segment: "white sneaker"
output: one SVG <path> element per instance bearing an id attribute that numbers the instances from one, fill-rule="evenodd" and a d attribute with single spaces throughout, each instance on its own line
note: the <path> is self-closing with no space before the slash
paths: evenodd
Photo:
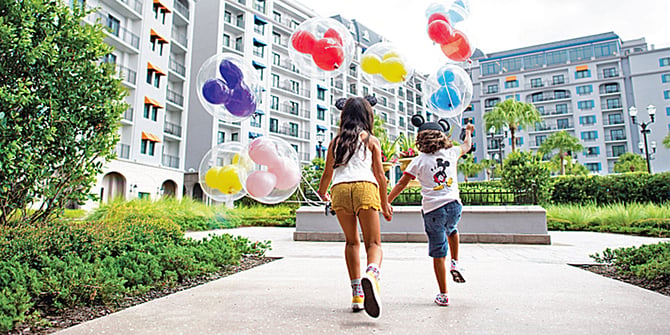
<path id="1" fill-rule="evenodd" d="M 459 283 L 465 283 L 465 280 L 463 276 L 463 271 L 458 264 L 458 261 L 452 259 L 451 262 L 450 268 L 450 272 L 452 276 L 454 282 Z"/>

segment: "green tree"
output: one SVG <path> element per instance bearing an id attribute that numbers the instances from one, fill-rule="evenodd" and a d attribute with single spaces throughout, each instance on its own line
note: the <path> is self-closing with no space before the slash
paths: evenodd
<path id="1" fill-rule="evenodd" d="M 484 114 L 485 126 L 487 130 L 493 127 L 499 130 L 507 127 L 510 131 L 513 152 L 516 148 L 515 140 L 516 134 L 520 127 L 528 127 L 542 120 L 539 112 L 533 104 L 517 101 L 513 99 L 508 99 L 498 103 L 491 111 Z"/>
<path id="2" fill-rule="evenodd" d="M 614 172 L 618 173 L 635 172 L 646 172 L 647 170 L 646 160 L 640 155 L 633 153 L 625 153 L 620 155 L 614 165 Z"/>
<path id="3" fill-rule="evenodd" d="M 100 62 L 103 57 L 111 52 L 111 48 L 103 41 L 105 34 L 101 25 L 81 24 L 86 12 L 77 6 L 70 10 L 61 0 L 24 0 L 20 1 L 2 1 L 0 7 L 0 134 L 0 225 L 21 222 L 32 224 L 48 218 L 71 201 L 81 203 L 89 198 L 89 192 L 104 163 L 114 157 L 113 148 L 118 139 L 117 132 L 120 116 L 127 106 L 123 101 L 126 93 L 116 76 L 114 66 Z M 38 211 L 29 211 L 28 207 L 39 206 Z"/>
<path id="4" fill-rule="evenodd" d="M 487 179 L 490 180 L 492 179 L 500 176 L 500 165 L 498 161 L 493 159 L 483 159 L 480 163 L 485 170 L 487 175 Z"/>
<path id="5" fill-rule="evenodd" d="M 513 190 L 530 192 L 538 196 L 540 201 L 548 199 L 548 188 L 550 177 L 550 172 L 546 165 L 541 162 L 540 156 L 531 152 L 515 151 L 507 156 L 504 162 L 504 168 L 502 172 L 502 181 L 503 185 Z"/>
<path id="6" fill-rule="evenodd" d="M 665 147 L 670 149 L 670 133 L 664 138 L 663 143 Z"/>
<path id="7" fill-rule="evenodd" d="M 559 155 L 554 155 L 549 161 L 545 162 L 552 173 L 556 172 L 560 173 L 562 166 L 564 169 L 564 175 L 589 175 L 589 170 L 583 165 L 573 161 L 573 159 L 561 160 Z"/>
<path id="8" fill-rule="evenodd" d="M 483 164 L 474 162 L 474 157 L 471 155 L 467 155 L 460 158 L 458 162 L 458 172 L 464 176 L 464 182 L 468 182 L 468 178 L 474 177 L 479 173 L 485 168 Z"/>
<path id="9" fill-rule="evenodd" d="M 565 131 L 560 131 L 550 135 L 539 147 L 538 152 L 542 155 L 551 153 L 558 150 L 559 166 L 560 174 L 564 176 L 565 172 L 564 159 L 569 153 L 583 150 L 583 147 L 579 140 Z"/>

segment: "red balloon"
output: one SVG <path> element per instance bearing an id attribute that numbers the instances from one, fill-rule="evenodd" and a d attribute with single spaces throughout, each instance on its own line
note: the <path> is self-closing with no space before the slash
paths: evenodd
<path id="1" fill-rule="evenodd" d="M 309 54 L 313 52 L 316 41 L 316 38 L 311 32 L 302 30 L 304 31 L 298 31 L 292 36 L 291 41 L 293 48 L 299 52 Z"/>
<path id="2" fill-rule="evenodd" d="M 336 39 L 330 38 L 324 38 L 317 41 L 314 47 L 312 55 L 315 64 L 320 68 L 326 71 L 332 71 L 339 68 L 343 64 L 345 56 L 343 48 Z"/>
<path id="3" fill-rule="evenodd" d="M 444 44 L 440 45 L 443 52 L 449 59 L 456 61 L 464 61 L 468 59 L 472 54 L 472 50 L 468 39 L 465 34 L 458 30 L 454 30 L 454 36 L 449 43 Z"/>
<path id="4" fill-rule="evenodd" d="M 448 43 L 454 38 L 454 32 L 452 28 L 447 21 L 435 20 L 428 25 L 428 34 L 432 41 L 441 45 Z"/>
<path id="5" fill-rule="evenodd" d="M 448 23 L 449 23 L 448 18 L 445 13 L 437 12 L 432 14 L 431 14 L 428 19 L 428 24 L 429 24 L 436 20 L 445 21 Z"/>
<path id="6" fill-rule="evenodd" d="M 329 28 L 324 34 L 324 38 L 330 38 L 334 39 L 338 42 L 340 46 L 343 46 L 343 42 L 341 37 L 338 32 L 334 29 L 333 28 Z"/>

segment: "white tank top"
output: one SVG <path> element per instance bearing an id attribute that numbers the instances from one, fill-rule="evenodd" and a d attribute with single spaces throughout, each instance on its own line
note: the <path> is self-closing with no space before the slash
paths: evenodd
<path id="1" fill-rule="evenodd" d="M 335 185 L 341 183 L 365 181 L 378 185 L 375 177 L 372 171 L 372 153 L 363 142 L 363 141 L 359 139 L 357 149 L 350 159 L 349 162 L 334 169 L 332 185 Z"/>

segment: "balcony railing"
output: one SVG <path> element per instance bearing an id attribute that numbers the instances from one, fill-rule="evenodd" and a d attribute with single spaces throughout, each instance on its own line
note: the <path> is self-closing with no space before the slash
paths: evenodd
<path id="1" fill-rule="evenodd" d="M 180 157 L 176 156 L 170 155 L 163 153 L 162 161 L 162 165 L 165 166 L 173 168 L 179 168 Z"/>
<path id="2" fill-rule="evenodd" d="M 123 115 L 123 119 L 132 122 L 133 120 L 134 108 L 131 107 L 125 111 Z"/>
<path id="3" fill-rule="evenodd" d="M 182 128 L 179 124 L 170 122 L 165 120 L 164 125 L 164 132 L 181 138 Z"/>
<path id="4" fill-rule="evenodd" d="M 184 65 L 175 60 L 171 58 L 170 57 L 169 65 L 169 69 L 174 71 L 179 74 L 183 76 L 185 76 L 185 74 L 186 70 Z"/>
<path id="5" fill-rule="evenodd" d="M 187 36 L 185 33 L 179 32 L 175 30 L 173 30 L 171 36 L 173 40 L 175 40 L 185 47 L 188 45 L 188 41 Z"/>
<path id="6" fill-rule="evenodd" d="M 301 109 L 301 110 L 287 106 L 282 106 L 280 110 L 282 112 L 298 116 L 305 118 L 310 118 L 310 114 L 311 115 L 309 110 Z"/>
<path id="7" fill-rule="evenodd" d="M 167 100 L 179 106 L 183 106 L 183 102 L 184 100 L 183 96 L 172 90 L 168 89 L 167 88 L 167 92 L 166 96 Z"/>
<path id="8" fill-rule="evenodd" d="M 625 123 L 626 122 L 622 119 L 604 119 L 604 125 L 621 125 Z"/>
<path id="9" fill-rule="evenodd" d="M 625 134 L 623 135 L 606 135 L 605 138 L 606 141 L 623 141 L 627 140 L 627 138 Z"/>
<path id="10" fill-rule="evenodd" d="M 185 18 L 189 19 L 190 13 L 188 7 L 176 0 L 174 2 L 174 6 L 177 11 L 178 12 L 182 14 Z"/>
<path id="11" fill-rule="evenodd" d="M 306 139 L 310 139 L 310 133 L 305 131 L 301 131 L 292 129 L 293 128 L 287 127 L 275 128 L 271 127 L 269 132 L 273 133 L 285 135 L 297 138 Z"/>
<path id="12" fill-rule="evenodd" d="M 130 153 L 130 145 L 119 143 L 117 145 L 115 150 L 117 154 L 117 158 L 128 159 L 129 159 Z"/>
<path id="13" fill-rule="evenodd" d="M 126 43 L 137 49 L 139 48 L 139 43 L 140 39 L 138 35 L 123 27 L 119 24 L 115 26 L 115 28 L 112 27 L 113 25 L 109 17 L 104 14 L 100 12 L 96 12 L 94 16 L 95 19 L 99 19 L 101 24 L 105 27 L 108 33 L 117 37 Z"/>
<path id="14" fill-rule="evenodd" d="M 136 75 L 137 75 L 135 71 L 122 65 L 117 64 L 117 72 L 120 78 L 129 83 L 133 85 L 136 85 Z"/>

